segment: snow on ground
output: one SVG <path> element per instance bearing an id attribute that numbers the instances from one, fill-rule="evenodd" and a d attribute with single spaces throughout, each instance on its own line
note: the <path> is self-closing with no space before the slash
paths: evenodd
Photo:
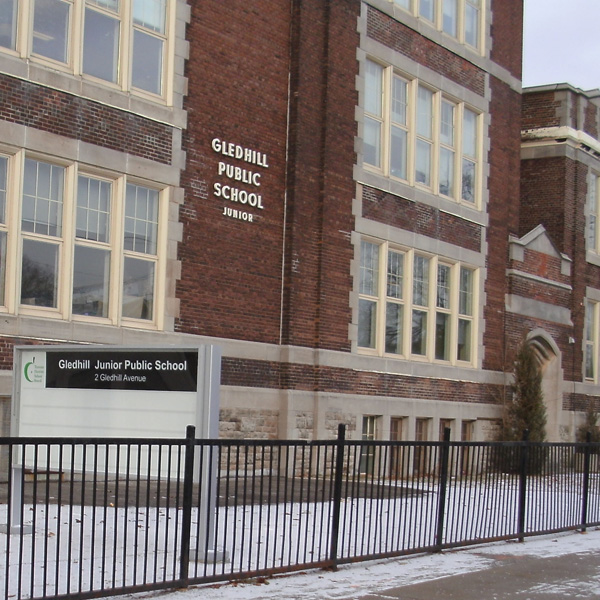
<path id="1" fill-rule="evenodd" d="M 490 568 L 499 556 L 532 556 L 544 558 L 565 556 L 581 552 L 592 553 L 600 552 L 600 527 L 584 533 L 571 532 L 549 536 L 526 538 L 525 542 L 501 542 L 432 554 L 410 556 L 341 566 L 337 572 L 317 570 L 253 581 L 195 587 L 187 590 L 172 592 L 155 592 L 147 594 L 119 596 L 121 600 L 132 598 L 139 600 L 153 599 L 168 600 L 267 600 L 333 600 L 340 598 L 357 597 L 395 587 L 408 585 Z"/>

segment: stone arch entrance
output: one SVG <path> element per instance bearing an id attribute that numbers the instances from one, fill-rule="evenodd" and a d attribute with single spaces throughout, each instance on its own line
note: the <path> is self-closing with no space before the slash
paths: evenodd
<path id="1" fill-rule="evenodd" d="M 560 428 L 563 396 L 562 392 L 563 374 L 561 354 L 560 350 L 550 335 L 543 330 L 538 329 L 531 332 L 527 337 L 527 342 L 534 349 L 540 368 L 542 376 L 542 392 L 547 411 L 547 424 L 546 428 L 547 440 L 553 442 L 561 441 Z"/>

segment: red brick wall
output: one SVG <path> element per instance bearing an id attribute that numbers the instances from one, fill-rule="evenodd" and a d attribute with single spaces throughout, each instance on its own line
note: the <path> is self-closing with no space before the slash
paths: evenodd
<path id="1" fill-rule="evenodd" d="M 498 386 L 431 378 L 415 377 L 328 367 L 315 367 L 308 365 L 290 364 L 284 365 L 279 363 L 223 358 L 221 383 L 225 385 L 313 391 L 326 393 L 359 394 L 370 396 L 384 396 L 441 400 L 452 402 L 497 403 L 501 397 L 502 386 Z"/>
<path id="2" fill-rule="evenodd" d="M 518 230 L 519 204 L 520 126 L 520 94 L 493 77 L 490 77 L 491 94 L 489 135 L 492 141 L 488 156 L 489 162 L 489 201 L 488 206 L 489 222 L 487 230 L 487 278 L 485 283 L 486 303 L 484 307 L 485 328 L 484 333 L 484 353 L 483 368 L 495 370 L 503 370 L 506 357 L 504 342 L 505 320 L 506 267 L 508 258 L 508 234 L 516 234 Z"/>
<path id="3" fill-rule="evenodd" d="M 363 217 L 384 223 L 456 245 L 477 252 L 481 252 L 481 245 L 482 227 L 421 203 L 410 201 L 401 197 L 371 188 L 365 187 L 363 191 L 362 213 Z"/>
<path id="4" fill-rule="evenodd" d="M 367 35 L 372 38 L 443 75 L 453 81 L 482 96 L 485 91 L 485 73 L 467 60 L 462 59 L 450 51 L 443 48 L 406 26 L 372 7 L 369 7 L 367 17 Z"/>
<path id="5" fill-rule="evenodd" d="M 491 56 L 492 60 L 509 71 L 512 75 L 520 80 L 522 73 L 522 41 L 523 19 L 523 0 L 510 1 L 504 0 L 492 0 L 493 19 L 492 26 L 492 39 Z"/>
<path id="6" fill-rule="evenodd" d="M 560 120 L 558 113 L 561 103 L 555 99 L 555 94 L 553 91 L 530 93 L 524 94 L 522 100 L 522 130 L 534 129 L 542 127 L 551 127 L 560 125 Z"/>
<path id="7" fill-rule="evenodd" d="M 285 286 L 282 339 L 283 343 L 349 351 L 348 328 L 350 320 L 349 293 L 351 288 L 350 263 L 353 257 L 350 234 L 353 229 L 352 202 L 355 192 L 352 173 L 355 162 L 354 141 L 356 134 L 355 108 L 358 100 L 355 89 L 358 70 L 356 51 L 358 44 L 357 22 L 361 2 L 311 0 L 295 4 L 291 74 L 293 97 L 291 115 L 286 257 Z"/>
<path id="8" fill-rule="evenodd" d="M 177 287 L 177 296 L 180 300 L 180 316 L 176 323 L 176 330 L 189 333 L 271 342 L 279 341 L 283 228 L 285 195 L 286 117 L 287 113 L 290 11 L 288 2 L 245 2 L 234 1 L 191 3 L 191 19 L 187 32 L 191 50 L 186 72 L 189 85 L 184 107 L 188 112 L 188 126 L 182 140 L 188 164 L 181 181 L 186 195 L 179 214 L 183 227 L 183 241 L 178 248 L 182 263 L 182 275 Z M 268 168 L 255 166 L 213 151 L 211 144 L 213 137 L 255 150 L 267 156 Z M 228 184 L 262 196 L 263 209 L 251 209 L 237 203 L 213 196 L 214 183 Z M 260 173 L 260 187 L 238 183 L 218 174 L 219 161 Z M 253 223 L 223 216 L 224 207 L 243 210 L 253 214 Z"/>
<path id="9" fill-rule="evenodd" d="M 90 143 L 101 147 L 128 153 L 169 165 L 172 157 L 172 127 L 96 102 L 38 85 L 0 74 L 0 120 L 11 122 Z"/>

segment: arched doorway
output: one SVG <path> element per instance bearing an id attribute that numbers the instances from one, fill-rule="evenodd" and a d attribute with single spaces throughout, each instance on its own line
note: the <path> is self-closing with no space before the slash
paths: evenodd
<path id="1" fill-rule="evenodd" d="M 542 377 L 542 392 L 547 411 L 547 423 L 546 428 L 547 440 L 553 442 L 563 441 L 561 437 L 561 419 L 563 396 L 562 390 L 563 374 L 561 355 L 560 350 L 550 335 L 544 330 L 538 329 L 531 332 L 527 337 L 527 341 L 534 350 L 539 364 Z"/>

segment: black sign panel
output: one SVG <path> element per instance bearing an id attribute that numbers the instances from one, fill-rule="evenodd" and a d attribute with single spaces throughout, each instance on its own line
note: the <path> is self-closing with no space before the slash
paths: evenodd
<path id="1" fill-rule="evenodd" d="M 142 350 L 128 351 L 111 351 L 46 352 L 46 388 L 102 389 L 170 391 L 197 391 L 198 369 L 198 351 L 171 351 L 167 350 L 149 351 Z"/>

